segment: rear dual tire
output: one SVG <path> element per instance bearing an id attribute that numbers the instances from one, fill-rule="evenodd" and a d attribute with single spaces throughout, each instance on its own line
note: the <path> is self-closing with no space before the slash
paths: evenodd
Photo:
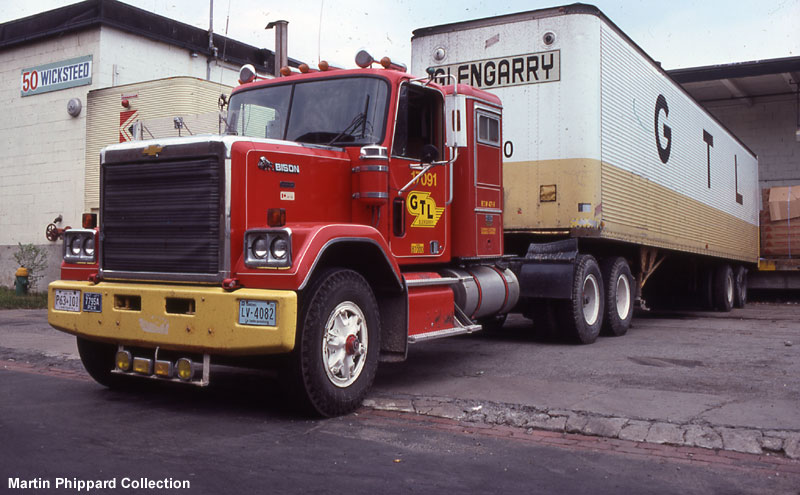
<path id="1" fill-rule="evenodd" d="M 601 270 L 595 258 L 590 255 L 579 255 L 575 263 L 573 279 L 571 290 L 571 298 L 567 300 L 556 301 L 558 318 L 562 333 L 569 338 L 580 344 L 590 344 L 595 342 L 600 333 L 602 327 L 605 301 Z"/>
<path id="2" fill-rule="evenodd" d="M 735 282 L 733 270 L 729 264 L 722 264 L 714 267 L 713 286 L 713 303 L 716 310 L 722 312 L 730 312 L 734 305 L 735 299 Z"/>
<path id="3" fill-rule="evenodd" d="M 602 331 L 603 335 L 616 336 L 625 335 L 630 327 L 633 315 L 634 287 L 634 280 L 627 261 L 621 257 L 604 259 L 601 265 L 605 291 L 605 310 Z"/>
<path id="4" fill-rule="evenodd" d="M 744 308 L 747 302 L 747 269 L 743 266 L 739 265 L 734 268 L 734 307 L 739 308 Z"/>

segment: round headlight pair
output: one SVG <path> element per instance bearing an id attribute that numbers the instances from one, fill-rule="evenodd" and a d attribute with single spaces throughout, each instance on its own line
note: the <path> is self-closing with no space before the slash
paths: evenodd
<path id="1" fill-rule="evenodd" d="M 84 254 L 89 256 L 93 256 L 95 251 L 94 240 L 92 237 L 75 236 L 70 242 L 70 250 L 73 255 L 78 256 Z"/>
<path id="2" fill-rule="evenodd" d="M 259 259 L 267 258 L 268 250 L 273 258 L 281 260 L 286 258 L 288 251 L 288 243 L 286 239 L 281 237 L 278 237 L 272 240 L 271 245 L 266 236 L 259 236 L 252 242 L 252 252 L 253 256 Z"/>

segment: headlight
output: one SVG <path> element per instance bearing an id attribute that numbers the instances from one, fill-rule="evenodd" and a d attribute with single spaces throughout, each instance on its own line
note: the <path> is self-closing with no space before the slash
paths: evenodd
<path id="1" fill-rule="evenodd" d="M 252 253 L 254 257 L 258 259 L 262 259 L 266 258 L 267 254 L 268 242 L 266 236 L 257 236 L 253 242 L 252 247 Z"/>
<path id="2" fill-rule="evenodd" d="M 285 229 L 266 229 L 250 230 L 245 233 L 244 243 L 245 265 L 250 268 L 287 268 L 291 266 L 291 230 Z"/>
<path id="3" fill-rule="evenodd" d="M 69 229 L 64 234 L 64 261 L 68 263 L 94 263 L 96 260 L 96 232 L 92 229 Z"/>
<path id="4" fill-rule="evenodd" d="M 281 260 L 285 259 L 288 253 L 288 242 L 286 238 L 280 237 L 276 237 L 272 242 L 271 249 L 271 253 L 273 258 Z"/>
<path id="5" fill-rule="evenodd" d="M 83 250 L 86 254 L 90 256 L 94 256 L 95 248 L 95 244 L 94 237 L 90 237 L 85 240 L 83 246 Z"/>
<path id="6" fill-rule="evenodd" d="M 80 256 L 82 249 L 83 240 L 81 236 L 74 236 L 71 240 L 69 249 L 72 255 L 76 256 Z"/>

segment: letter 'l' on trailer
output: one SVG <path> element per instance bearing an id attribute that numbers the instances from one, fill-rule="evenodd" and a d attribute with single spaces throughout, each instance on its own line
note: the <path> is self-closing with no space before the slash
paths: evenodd
<path id="1" fill-rule="evenodd" d="M 722 124 L 704 110 L 646 54 L 595 6 L 577 4 L 568 6 L 417 29 L 412 39 L 412 74 L 431 74 L 438 80 L 472 85 L 497 94 L 504 103 L 503 143 L 504 163 L 504 223 L 506 252 L 522 259 L 515 268 L 521 280 L 522 311 L 547 327 L 549 322 L 586 343 L 593 341 L 599 331 L 598 312 L 608 334 L 621 335 L 628 329 L 634 299 L 645 299 L 649 305 L 693 304 L 725 311 L 740 303 L 745 278 L 735 275 L 758 262 L 758 158 Z"/>

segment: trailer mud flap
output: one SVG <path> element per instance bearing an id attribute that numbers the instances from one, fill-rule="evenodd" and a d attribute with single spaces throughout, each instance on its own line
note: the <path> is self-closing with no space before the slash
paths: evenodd
<path id="1" fill-rule="evenodd" d="M 572 298 L 572 288 L 574 272 L 574 262 L 578 254 L 578 243 L 576 238 L 546 243 L 531 243 L 525 257 L 516 259 L 512 263 L 512 269 L 518 276 L 520 283 L 520 297 L 527 298 L 567 299 Z"/>
<path id="2" fill-rule="evenodd" d="M 528 298 L 570 299 L 572 295 L 572 284 L 575 265 L 571 262 L 547 262 L 528 260 L 523 260 L 517 275 L 520 281 L 520 297 Z"/>

